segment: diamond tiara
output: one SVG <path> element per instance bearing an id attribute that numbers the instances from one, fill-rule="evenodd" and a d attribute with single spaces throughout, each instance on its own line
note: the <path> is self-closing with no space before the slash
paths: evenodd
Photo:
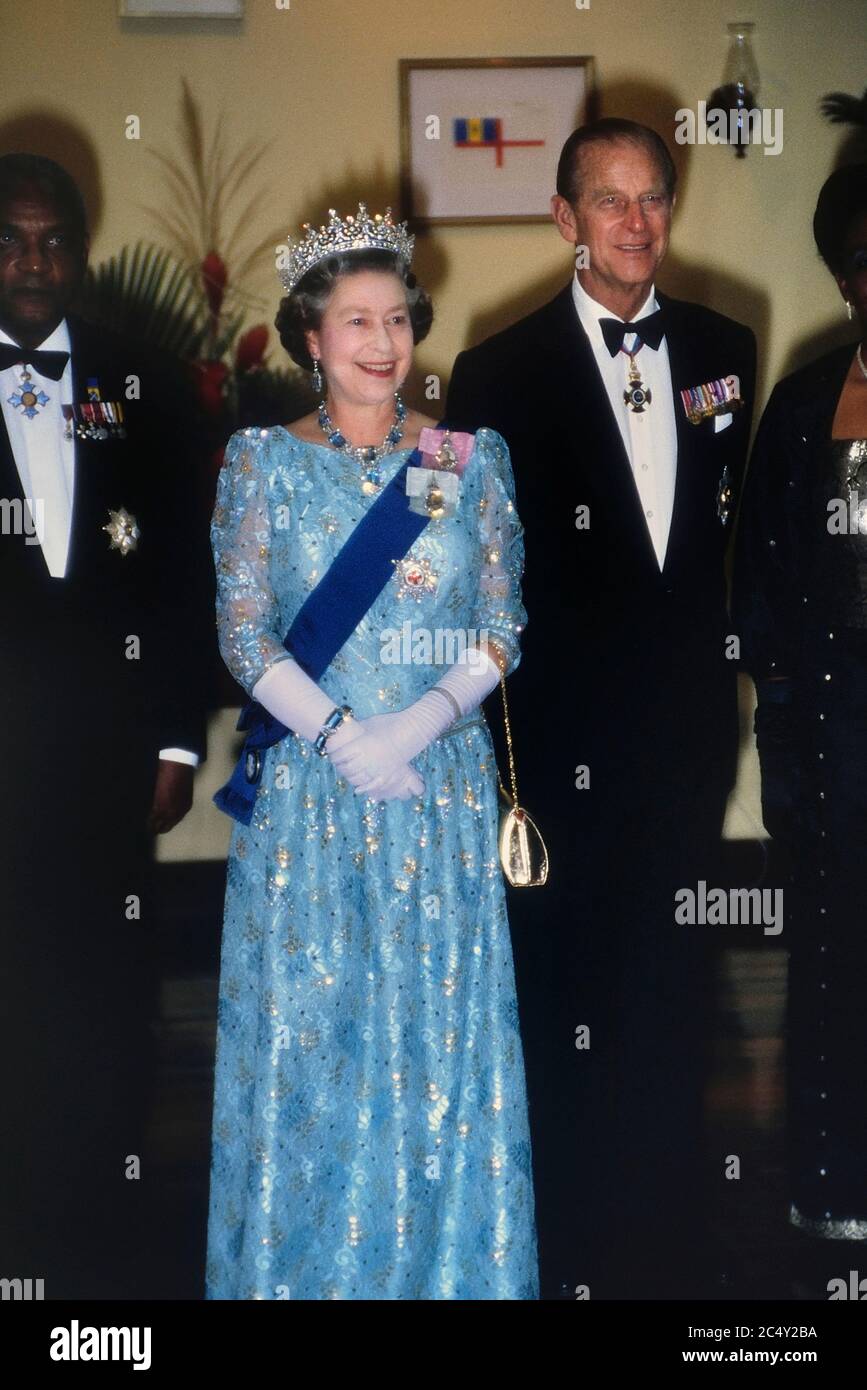
<path id="1" fill-rule="evenodd" d="M 287 293 L 291 292 L 307 271 L 330 255 L 372 249 L 383 250 L 394 254 L 408 268 L 411 263 L 415 239 L 408 231 L 406 222 L 394 224 L 389 207 L 384 214 L 369 215 L 366 204 L 359 203 L 358 214 L 340 218 L 334 209 L 329 209 L 329 222 L 317 229 L 306 223 L 301 226 L 306 235 L 302 240 L 278 248 L 277 266 L 279 279 Z"/>

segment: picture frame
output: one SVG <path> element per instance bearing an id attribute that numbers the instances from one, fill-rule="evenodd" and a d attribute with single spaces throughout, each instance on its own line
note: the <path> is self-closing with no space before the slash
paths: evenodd
<path id="1" fill-rule="evenodd" d="M 555 185 L 556 162 L 565 139 L 577 126 L 594 117 L 596 106 L 594 58 L 586 56 L 404 59 L 399 62 L 401 141 L 401 215 L 417 226 L 547 222 L 550 216 L 549 201 Z"/>
<path id="2" fill-rule="evenodd" d="M 118 0 L 119 17 L 127 19 L 221 19 L 238 20 L 244 18 L 244 0 Z"/>

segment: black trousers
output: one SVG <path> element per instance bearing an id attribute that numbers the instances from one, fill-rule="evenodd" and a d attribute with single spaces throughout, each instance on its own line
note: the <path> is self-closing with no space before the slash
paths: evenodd
<path id="1" fill-rule="evenodd" d="M 624 809 L 616 819 L 590 816 L 571 841 L 556 829 L 551 839 L 552 876 L 545 888 L 511 891 L 509 906 L 528 1087 L 543 1297 L 557 1297 L 583 1283 L 616 1291 L 630 1287 L 632 1270 L 667 1261 L 671 1278 L 686 1277 L 690 1253 L 701 1240 L 705 1213 L 703 1111 L 711 989 L 711 927 L 677 925 L 674 892 L 712 874 L 724 803 L 721 785 L 686 784 L 678 796 L 667 778 L 661 796 L 636 797 L 634 784 L 608 803 Z"/>
<path id="2" fill-rule="evenodd" d="M 60 792 L 44 782 L 42 800 L 6 804 L 7 832 L 1 848 L 4 891 L 0 933 L 3 967 L 0 983 L 0 1071 L 3 1105 L 0 1127 L 0 1275 L 45 1279 L 45 1298 L 124 1296 L 146 1231 L 142 1213 L 149 1176 L 143 1148 L 153 1063 L 150 1023 L 154 1008 L 153 920 L 149 884 L 149 844 L 143 831 L 145 787 L 107 782 L 79 796 L 74 777 L 66 777 Z"/>

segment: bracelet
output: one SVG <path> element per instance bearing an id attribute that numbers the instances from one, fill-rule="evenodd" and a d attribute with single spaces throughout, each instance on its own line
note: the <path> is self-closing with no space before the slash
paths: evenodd
<path id="1" fill-rule="evenodd" d="M 461 719 L 463 712 L 455 697 L 448 691 L 442 687 L 437 685 L 432 687 L 427 693 L 439 694 L 445 698 L 449 702 L 453 709 L 455 719 Z"/>
<path id="2" fill-rule="evenodd" d="M 326 742 L 329 736 L 339 728 L 346 718 L 353 716 L 353 710 L 347 704 L 333 710 L 320 728 L 320 731 L 313 744 L 314 751 L 320 756 L 326 756 Z"/>

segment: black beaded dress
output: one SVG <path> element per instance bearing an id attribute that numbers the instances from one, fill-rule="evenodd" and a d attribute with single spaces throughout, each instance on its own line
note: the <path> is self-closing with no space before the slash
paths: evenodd
<path id="1" fill-rule="evenodd" d="M 789 810 L 786 831 L 794 869 L 786 903 L 786 929 L 790 960 L 787 1036 L 789 1171 L 792 1222 L 809 1233 L 834 1239 L 867 1240 L 867 847 L 867 440 L 832 440 L 833 417 L 853 356 L 847 346 L 781 382 L 773 393 L 759 431 L 745 491 L 736 552 L 734 603 L 744 662 L 756 682 L 759 699 L 758 733 L 763 777 L 763 801 L 773 780 Z"/>

